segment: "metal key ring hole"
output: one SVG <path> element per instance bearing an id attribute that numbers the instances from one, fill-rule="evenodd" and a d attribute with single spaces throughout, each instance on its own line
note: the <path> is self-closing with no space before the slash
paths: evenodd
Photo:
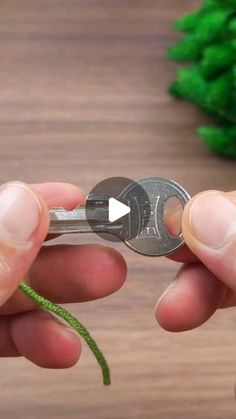
<path id="1" fill-rule="evenodd" d="M 177 196 L 171 196 L 173 197 L 169 197 L 165 203 L 164 207 L 163 216 L 164 223 L 167 233 L 171 236 L 169 237 L 177 238 L 181 237 L 182 233 L 182 216 L 184 208 L 183 204 Z"/>

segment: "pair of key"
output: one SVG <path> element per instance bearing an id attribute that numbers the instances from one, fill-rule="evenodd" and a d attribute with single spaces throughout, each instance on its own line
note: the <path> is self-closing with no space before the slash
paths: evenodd
<path id="1" fill-rule="evenodd" d="M 182 232 L 178 237 L 174 237 L 167 231 L 164 218 L 165 205 L 170 198 L 176 197 L 184 207 L 190 198 L 189 194 L 180 185 L 173 181 L 162 177 L 146 177 L 130 183 L 116 198 L 123 202 L 130 207 L 130 213 L 114 222 L 109 222 L 109 196 L 95 195 L 88 196 L 86 205 L 82 205 L 72 211 L 68 211 L 62 208 L 52 208 L 50 211 L 50 219 L 49 234 L 56 234 L 83 233 L 108 233 L 121 240 L 130 248 L 135 251 L 144 255 L 151 256 L 161 256 L 171 254 L 183 246 L 184 242 Z"/>

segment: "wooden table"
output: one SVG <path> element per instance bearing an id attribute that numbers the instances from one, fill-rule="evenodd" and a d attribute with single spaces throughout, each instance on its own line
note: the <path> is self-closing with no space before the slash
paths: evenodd
<path id="1" fill-rule="evenodd" d="M 178 38 L 170 29 L 172 21 L 200 2 L 187 0 L 119 0 L 2 0 L 0 6 L 0 125 L 1 129 L 0 182 L 19 178 L 25 182 L 66 181 L 76 183 L 87 191 L 102 179 L 113 176 L 125 176 L 133 179 L 144 176 L 167 176 L 183 184 L 192 194 L 208 188 L 235 189 L 236 163 L 215 157 L 204 147 L 194 131 L 197 126 L 205 117 L 191 105 L 174 101 L 166 92 L 167 85 L 174 77 L 175 65 L 165 59 L 165 48 Z M 120 244 L 116 246 L 126 258 L 129 268 L 128 281 L 120 292 L 103 300 L 71 307 L 73 311 L 87 325 L 103 349 L 111 365 L 113 383 L 109 389 L 101 385 L 100 372 L 94 359 L 85 346 L 79 365 L 66 371 L 43 370 L 22 359 L 1 359 L 0 364 L 1 378 L 0 414 L 2 419 L 135 419 L 232 419 L 236 417 L 234 390 L 236 378 L 236 309 L 218 312 L 204 327 L 188 333 L 172 334 L 162 331 L 155 322 L 153 309 L 158 296 L 175 275 L 178 265 L 163 258 L 146 258 L 135 254 Z M 94 237 L 74 237 L 78 243 Z"/>

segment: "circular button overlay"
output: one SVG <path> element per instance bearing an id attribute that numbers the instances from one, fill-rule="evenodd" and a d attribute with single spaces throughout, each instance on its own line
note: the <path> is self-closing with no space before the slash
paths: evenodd
<path id="1" fill-rule="evenodd" d="M 167 201 L 174 196 L 179 200 L 183 207 L 191 197 L 188 194 L 182 187 L 172 180 L 158 177 L 147 177 L 134 181 L 130 179 L 121 177 L 112 177 L 104 180 L 96 185 L 87 197 L 86 210 L 86 218 L 92 230 L 104 239 L 111 241 L 117 241 L 122 240 L 133 250 L 144 255 L 153 256 L 160 256 L 172 253 L 181 247 L 184 242 L 182 234 L 176 237 L 171 236 L 167 230 L 164 219 L 164 212 Z"/>
<path id="2" fill-rule="evenodd" d="M 142 222 L 144 227 L 147 225 L 150 215 L 149 197 L 145 190 L 136 182 L 128 178 L 118 177 L 112 177 L 104 180 L 97 184 L 91 191 L 87 197 L 86 204 L 86 218 L 92 230 L 104 239 L 110 241 L 127 241 L 139 236 Z M 133 193 L 128 193 L 131 187 Z M 142 221 L 141 215 L 140 211 L 142 211 Z"/>

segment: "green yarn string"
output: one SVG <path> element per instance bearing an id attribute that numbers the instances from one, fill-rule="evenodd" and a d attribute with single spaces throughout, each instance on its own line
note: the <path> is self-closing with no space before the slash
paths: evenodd
<path id="1" fill-rule="evenodd" d="M 25 295 L 33 300 L 42 307 L 47 310 L 55 314 L 59 317 L 63 319 L 66 323 L 84 339 L 93 353 L 99 364 L 101 368 L 103 377 L 103 381 L 104 385 L 110 385 L 110 374 L 109 367 L 105 358 L 103 354 L 98 347 L 96 343 L 86 328 L 72 315 L 64 308 L 48 300 L 39 294 L 27 284 L 23 281 L 19 284 L 19 288 Z"/>

